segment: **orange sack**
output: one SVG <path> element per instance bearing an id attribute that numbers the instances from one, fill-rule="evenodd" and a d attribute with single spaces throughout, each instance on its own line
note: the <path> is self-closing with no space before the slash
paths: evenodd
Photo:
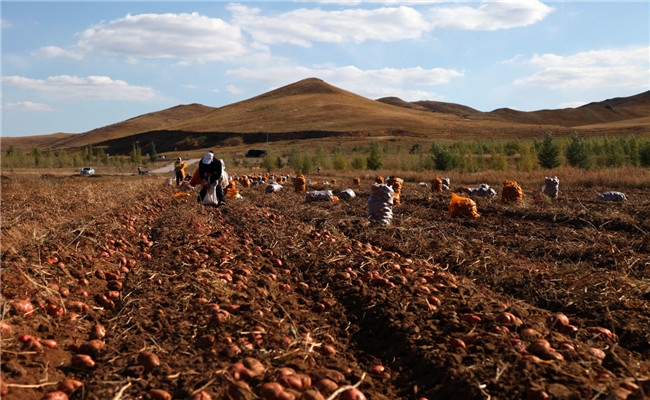
<path id="1" fill-rule="evenodd" d="M 375 179 L 375 183 L 380 184 L 384 184 L 384 179 L 383 177 L 378 175 Z"/>
<path id="2" fill-rule="evenodd" d="M 361 181 L 360 178 L 356 177 L 354 178 L 353 179 L 353 185 L 358 186 L 360 186 Z"/>
<path id="3" fill-rule="evenodd" d="M 442 192 L 442 181 L 439 177 L 435 177 L 431 182 L 431 186 L 432 192 Z"/>
<path id="4" fill-rule="evenodd" d="M 502 192 L 502 198 L 501 200 L 503 203 L 520 202 L 523 200 L 523 192 L 520 186 L 519 186 L 516 181 L 505 180 Z"/>
<path id="5" fill-rule="evenodd" d="M 386 181 L 386 184 L 392 188 L 394 192 L 394 204 L 397 205 L 401 204 L 400 198 L 401 196 L 401 192 L 403 185 L 403 180 L 399 178 L 393 177 Z"/>
<path id="6" fill-rule="evenodd" d="M 459 196 L 452 192 L 452 198 L 450 204 L 449 213 L 451 217 L 479 218 L 480 216 L 477 211 L 477 205 L 472 199 Z"/>
<path id="7" fill-rule="evenodd" d="M 303 191 L 303 193 L 306 189 L 306 181 L 304 175 L 300 174 L 295 178 L 294 183 L 294 188 L 296 192 Z"/>

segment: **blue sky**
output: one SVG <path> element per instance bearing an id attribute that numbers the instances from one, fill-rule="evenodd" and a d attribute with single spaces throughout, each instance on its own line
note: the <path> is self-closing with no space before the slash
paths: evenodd
<path id="1" fill-rule="evenodd" d="M 458 1 L 423 0 L 417 1 L 280 1 L 213 2 L 113 2 L 1 1 L 2 38 L 2 137 L 25 136 L 59 132 L 78 133 L 181 104 L 198 103 L 218 108 L 308 77 L 317 77 L 333 85 L 372 99 L 394 95 L 408 101 L 434 100 L 458 103 L 484 111 L 507 107 L 525 111 L 571 107 L 615 97 L 628 96 L 650 90 L 650 7 L 647 1 Z"/>

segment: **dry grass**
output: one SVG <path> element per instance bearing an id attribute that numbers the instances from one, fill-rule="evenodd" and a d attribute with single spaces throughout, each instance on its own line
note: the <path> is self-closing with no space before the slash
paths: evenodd
<path id="1" fill-rule="evenodd" d="M 449 172 L 443 171 L 411 172 L 389 170 L 367 171 L 338 171 L 332 170 L 322 171 L 319 175 L 342 179 L 351 179 L 357 176 L 363 179 L 374 179 L 375 175 L 385 176 L 397 176 L 408 182 L 424 182 L 429 183 L 435 176 L 450 178 L 452 183 L 452 188 L 462 185 L 471 186 L 486 183 L 495 187 L 500 187 L 506 179 L 514 180 L 523 185 L 542 186 L 546 176 L 559 176 L 561 189 L 569 187 L 583 187 L 606 190 L 622 190 L 627 188 L 636 189 L 648 189 L 650 185 L 650 170 L 636 167 L 628 167 L 612 169 L 592 170 L 585 170 L 569 167 L 562 167 L 551 170 L 527 172 L 515 171 L 487 171 L 472 173 Z"/>

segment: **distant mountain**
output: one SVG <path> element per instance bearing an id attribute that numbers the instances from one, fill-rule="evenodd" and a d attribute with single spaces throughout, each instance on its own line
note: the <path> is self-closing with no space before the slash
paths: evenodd
<path id="1" fill-rule="evenodd" d="M 556 125 L 568 127 L 578 127 L 588 125 L 611 123 L 650 116 L 650 90 L 640 94 L 628 97 L 610 99 L 585 105 L 580 107 L 551 110 L 545 110 L 526 112 L 505 108 L 498 109 L 490 112 L 481 112 L 472 108 L 452 103 L 428 101 L 406 102 L 396 98 L 386 98 L 377 100 L 385 103 L 410 108 L 425 109 L 438 113 L 445 113 L 477 120 L 486 120 L 538 125 Z"/>
<path id="2" fill-rule="evenodd" d="M 458 104 L 433 101 L 407 102 L 395 97 L 372 100 L 338 88 L 316 78 L 309 78 L 268 92 L 246 100 L 217 108 L 197 104 L 181 105 L 139 116 L 80 134 L 59 134 L 25 138 L 3 138 L 2 149 L 6 150 L 9 144 L 22 148 L 40 147 L 65 148 L 79 148 L 89 145 L 105 147 L 110 153 L 128 153 L 135 141 L 146 147 L 154 142 L 159 152 L 207 147 L 236 139 L 233 143 L 254 143 L 264 141 L 307 139 L 348 136 L 360 137 L 379 136 L 401 137 L 406 135 L 425 139 L 452 140 L 535 138 L 550 130 L 559 135 L 567 135 L 577 130 L 585 134 L 650 134 L 650 92 L 624 98 L 611 99 L 575 108 L 527 112 L 505 109 L 483 112 Z"/>

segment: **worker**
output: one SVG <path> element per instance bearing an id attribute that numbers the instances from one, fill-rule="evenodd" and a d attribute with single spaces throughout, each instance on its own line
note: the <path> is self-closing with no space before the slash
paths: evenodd
<path id="1" fill-rule="evenodd" d="M 182 161 L 182 160 L 179 156 L 174 164 L 174 172 L 177 186 L 180 185 L 185 176 L 185 174 L 184 170 L 188 165 L 187 163 Z"/>

